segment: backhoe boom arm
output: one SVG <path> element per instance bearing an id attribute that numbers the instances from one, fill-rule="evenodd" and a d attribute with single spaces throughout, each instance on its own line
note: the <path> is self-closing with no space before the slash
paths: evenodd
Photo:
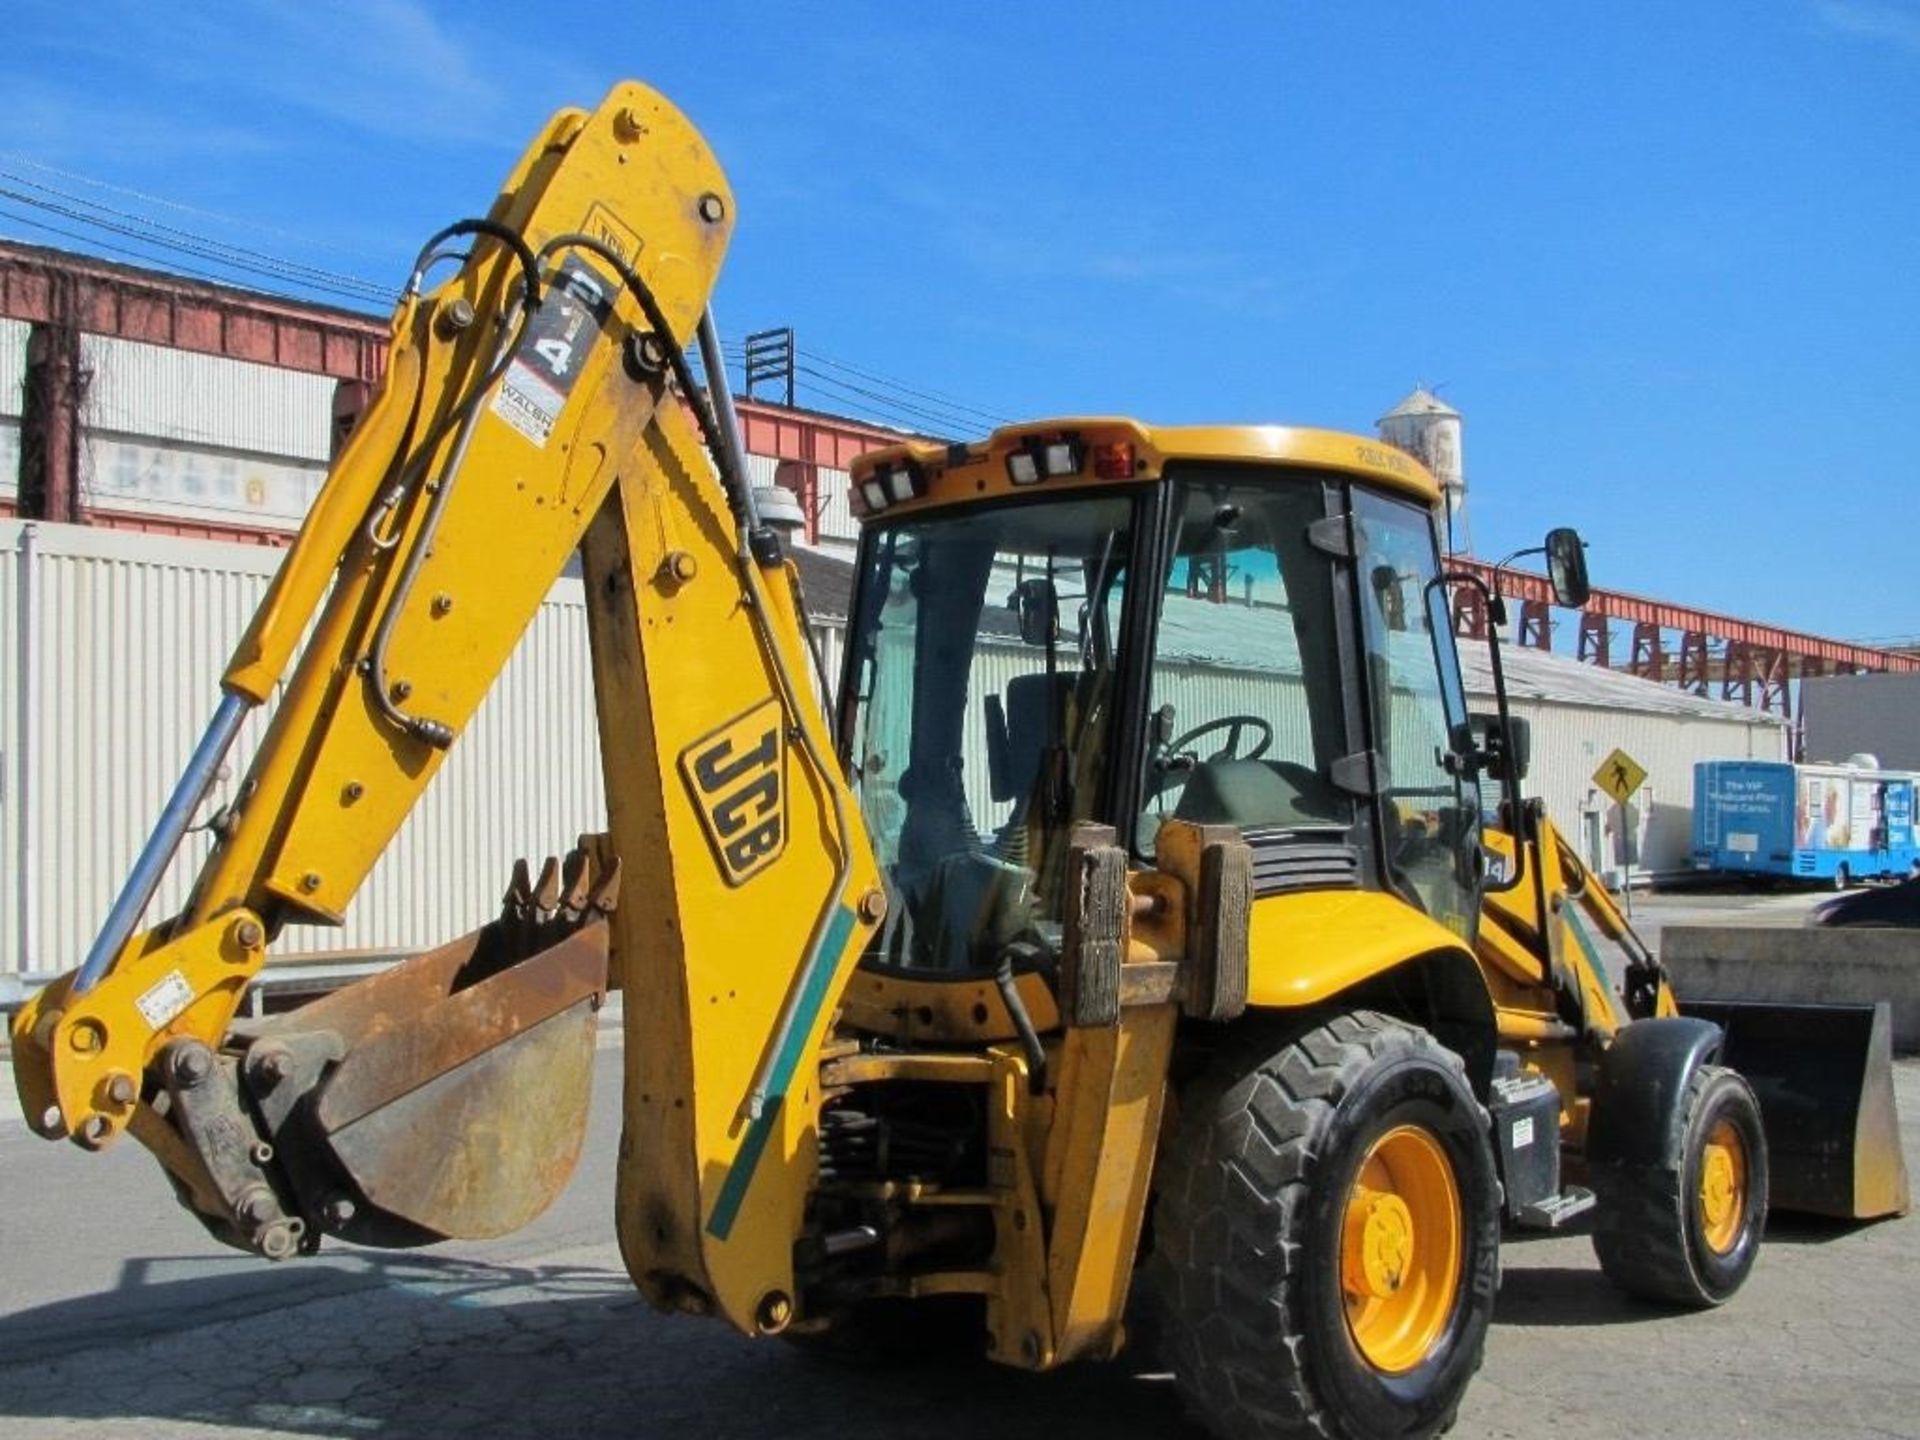
<path id="1" fill-rule="evenodd" d="M 87 964 L 43 991 L 16 1019 L 16 1070 L 27 1113 L 42 1131 L 98 1148 L 129 1128 L 161 1158 L 188 1205 L 225 1239 L 277 1256 L 314 1244 L 323 1230 L 382 1245 L 498 1232 L 528 1219 L 559 1186 L 577 1154 L 596 1004 L 610 982 L 631 990 L 628 1128 L 649 1147 L 622 1168 L 622 1236 L 636 1275 L 657 1299 L 719 1307 L 743 1326 L 787 1279 L 800 1185 L 761 1182 L 804 1160 L 796 1138 L 819 1099 L 806 1067 L 879 904 L 875 876 L 806 678 L 802 623 L 776 541 L 753 524 L 723 380 L 710 368 L 716 416 L 691 389 L 685 353 L 699 334 L 718 357 L 706 309 L 733 221 L 733 199 L 713 155 L 687 120 L 653 91 L 627 83 L 593 112 L 562 111 L 527 150 L 486 218 L 451 226 L 427 245 L 394 314 L 388 370 L 227 668 L 217 717 Z M 289 923 L 337 924 L 576 550 L 583 556 L 612 837 L 592 837 L 561 872 L 516 881 L 501 919 L 465 939 L 287 1017 L 235 1031 L 234 1012 L 270 941 Z M 134 937 L 140 911 L 243 718 L 285 688 L 183 913 Z"/>

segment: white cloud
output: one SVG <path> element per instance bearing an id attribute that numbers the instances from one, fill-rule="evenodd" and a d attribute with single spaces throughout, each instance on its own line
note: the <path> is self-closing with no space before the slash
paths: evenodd
<path id="1" fill-rule="evenodd" d="M 276 136 L 316 122 L 418 143 L 453 142 L 514 148 L 523 141 L 527 107 L 544 113 L 555 104 L 599 98 L 582 71 L 522 35 L 498 33 L 491 22 L 448 21 L 422 0 L 332 0 L 324 5 L 291 0 L 208 0 L 201 4 L 163 5 L 103 0 L 86 40 L 72 39 L 64 46 L 86 70 L 89 59 L 145 68 L 156 90 L 174 97 L 173 111 L 219 110 L 233 126 Z"/>
<path id="2" fill-rule="evenodd" d="M 1920 8 L 1874 0 L 1817 0 L 1816 13 L 1825 24 L 1838 31 L 1868 39 L 1885 42 L 1920 55 Z"/>

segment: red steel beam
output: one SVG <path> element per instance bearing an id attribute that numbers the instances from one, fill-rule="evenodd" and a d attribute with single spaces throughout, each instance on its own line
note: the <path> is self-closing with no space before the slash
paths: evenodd
<path id="1" fill-rule="evenodd" d="M 1920 657 L 1889 651 L 1746 620 L 1701 609 L 1595 587 L 1586 606 L 1585 613 L 1607 620 L 1703 635 L 1760 649 L 1867 671 L 1920 672 Z M 1503 568 L 1498 574 L 1500 593 L 1525 602 L 1552 602 L 1551 585 L 1545 576 Z M 1490 585 L 1495 580 L 1495 566 L 1457 555 L 1448 562 L 1455 568 L 1474 573 Z"/>
<path id="2" fill-rule="evenodd" d="M 877 448 L 900 443 L 905 436 L 900 432 L 815 412 L 787 408 L 744 399 L 736 399 L 748 453 L 829 469 L 846 470 L 856 456 Z"/>
<path id="3" fill-rule="evenodd" d="M 384 318 L 194 280 L 63 251 L 0 239 L 0 317 L 43 323 L 54 317 L 56 289 L 63 282 L 73 286 L 72 311 L 82 331 L 367 383 L 377 381 L 384 372 L 389 329 Z M 901 432 L 849 419 L 744 400 L 738 402 L 750 452 L 824 468 L 845 469 L 857 454 L 901 441 Z"/>
<path id="4" fill-rule="evenodd" d="M 369 316 L 192 280 L 13 241 L 0 240 L 0 317 L 37 322 L 52 320 L 58 284 L 73 286 L 73 315 L 83 331 L 183 350 L 223 356 L 350 380 L 376 380 L 384 368 L 387 333 L 385 322 Z"/>

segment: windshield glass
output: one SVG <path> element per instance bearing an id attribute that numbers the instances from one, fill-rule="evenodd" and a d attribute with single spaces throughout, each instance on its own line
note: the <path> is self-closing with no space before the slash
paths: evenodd
<path id="1" fill-rule="evenodd" d="M 890 903 L 877 963 L 956 974 L 991 969 L 1007 945 L 1057 932 L 1057 890 L 1071 824 L 1098 813 L 1113 726 L 1118 639 L 1134 510 L 1133 500 L 1109 495 L 1009 505 L 958 516 L 946 514 L 875 528 L 863 553 L 847 703 L 848 770 L 887 882 Z"/>
<path id="2" fill-rule="evenodd" d="M 1167 819 L 1312 833 L 1347 832 L 1357 817 L 1353 799 L 1331 783 L 1332 764 L 1347 751 L 1334 607 L 1334 572 L 1329 556 L 1309 543 L 1310 526 L 1326 512 L 1322 485 L 1197 470 L 1186 475 L 1176 494 L 1178 530 L 1161 601 L 1150 696 L 1158 731 L 1148 764 L 1136 843 L 1142 854 L 1154 854 L 1159 825 Z"/>

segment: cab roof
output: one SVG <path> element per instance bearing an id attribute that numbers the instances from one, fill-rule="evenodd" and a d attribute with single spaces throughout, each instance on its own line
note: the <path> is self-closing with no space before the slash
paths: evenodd
<path id="1" fill-rule="evenodd" d="M 996 429 L 985 441 L 951 444 L 911 441 L 862 454 L 851 467 L 855 513 L 893 512 L 1011 493 L 1158 481 L 1169 463 L 1183 461 L 1219 462 L 1326 470 L 1347 474 L 1434 506 L 1442 496 L 1436 479 L 1417 459 L 1377 438 L 1309 427 L 1274 425 L 1206 425 L 1154 426 L 1126 417 L 1081 416 L 1026 422 Z M 1010 478 L 1011 458 L 1061 440 L 1073 442 L 1079 459 L 1078 468 L 1021 485 Z M 865 501 L 862 482 L 904 466 L 914 470 L 914 495 L 877 507 Z"/>

